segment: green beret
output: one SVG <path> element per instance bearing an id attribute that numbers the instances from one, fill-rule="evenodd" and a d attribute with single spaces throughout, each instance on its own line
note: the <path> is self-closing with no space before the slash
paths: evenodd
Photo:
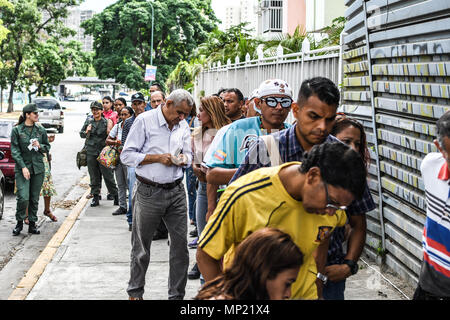
<path id="1" fill-rule="evenodd" d="M 91 109 L 94 108 L 98 109 L 103 110 L 103 106 L 102 103 L 101 103 L 98 101 L 93 101 L 90 106 Z"/>
<path id="2" fill-rule="evenodd" d="M 35 103 L 31 103 L 29 104 L 28 104 L 24 107 L 22 111 L 23 111 L 23 113 L 39 112 L 39 110 Z"/>

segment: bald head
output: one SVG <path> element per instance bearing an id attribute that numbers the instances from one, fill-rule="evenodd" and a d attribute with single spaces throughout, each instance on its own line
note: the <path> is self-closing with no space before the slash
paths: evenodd
<path id="1" fill-rule="evenodd" d="M 151 96 L 150 100 L 151 106 L 153 109 L 157 108 L 159 105 L 165 101 L 165 97 L 162 91 L 156 91 L 152 93 Z"/>

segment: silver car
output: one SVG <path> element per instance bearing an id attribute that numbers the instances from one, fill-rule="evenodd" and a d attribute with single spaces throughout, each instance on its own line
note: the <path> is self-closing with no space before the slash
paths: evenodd
<path id="1" fill-rule="evenodd" d="M 59 101 L 52 97 L 37 97 L 33 99 L 33 103 L 35 103 L 40 111 L 39 116 L 39 122 L 46 128 L 56 128 L 60 134 L 64 132 L 64 114 L 63 110 L 66 108 L 60 106 Z"/>

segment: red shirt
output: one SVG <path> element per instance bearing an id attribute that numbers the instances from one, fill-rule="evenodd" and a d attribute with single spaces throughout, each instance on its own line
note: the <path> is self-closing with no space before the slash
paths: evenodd
<path id="1" fill-rule="evenodd" d="M 111 109 L 108 111 L 103 111 L 103 114 L 106 119 L 111 119 L 114 126 L 117 123 L 118 119 L 118 113 Z"/>

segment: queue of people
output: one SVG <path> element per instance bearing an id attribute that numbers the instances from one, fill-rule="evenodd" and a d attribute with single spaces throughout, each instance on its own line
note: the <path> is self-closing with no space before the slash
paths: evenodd
<path id="1" fill-rule="evenodd" d="M 339 90 L 331 80 L 323 77 L 316 77 L 304 81 L 299 88 L 297 101 L 293 100 L 293 88 L 283 79 L 267 79 L 246 98 L 238 88 L 223 88 L 216 94 L 201 98 L 198 107 L 188 91 L 181 89 L 175 90 L 166 96 L 159 84 L 153 84 L 148 105 L 140 92 L 133 95 L 131 108 L 122 97 L 115 100 L 107 97 L 91 104 L 92 117 L 88 117 L 79 134 L 86 139 L 89 173 L 91 180 L 92 207 L 100 205 L 100 185 L 103 178 L 111 198 L 118 207 L 112 215 L 126 215 L 132 244 L 129 282 L 127 292 L 130 300 L 142 300 L 145 290 L 145 277 L 150 261 L 151 241 L 169 238 L 169 264 L 168 299 L 184 299 L 187 279 L 199 280 L 201 288 L 194 299 L 311 299 L 344 300 L 346 279 L 359 271 L 358 261 L 366 243 L 366 213 L 376 208 L 367 183 L 367 170 L 371 162 L 363 125 L 355 119 L 337 112 L 340 99 Z M 450 111 L 437 122 L 438 138 L 435 143 L 441 153 L 429 154 L 421 164 L 429 204 L 424 234 L 424 260 L 415 299 L 442 299 L 450 296 L 448 239 L 450 225 L 447 216 L 450 139 Z M 20 234 L 27 207 L 30 233 L 38 234 L 35 224 L 37 203 L 45 169 L 43 155 L 47 154 L 50 146 L 45 132 L 35 125 L 37 118 L 33 105 L 26 107 L 13 136 L 18 200 L 15 234 Z M 105 144 L 116 148 L 121 155 L 114 169 L 105 168 L 96 160 Z M 196 261 L 189 271 L 189 248 L 196 249 Z M 189 235 L 195 239 L 188 244 L 188 222 L 196 227 Z M 286 120 L 291 111 L 295 121 L 291 124 Z"/>

